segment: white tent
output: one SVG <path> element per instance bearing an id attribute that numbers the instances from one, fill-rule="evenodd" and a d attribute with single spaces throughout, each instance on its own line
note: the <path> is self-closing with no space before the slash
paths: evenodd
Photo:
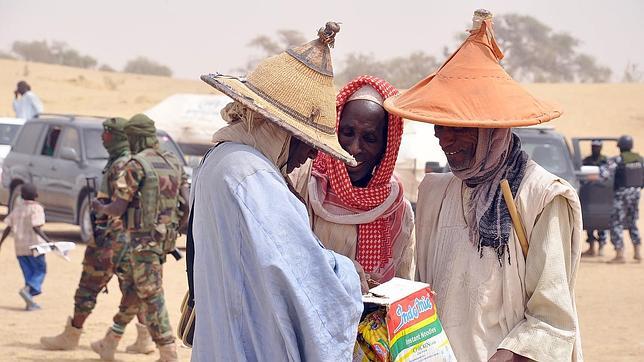
<path id="1" fill-rule="evenodd" d="M 439 145 L 438 140 L 434 135 L 434 128 L 433 124 L 405 120 L 404 130 L 400 148 L 395 168 L 395 172 L 403 184 L 405 192 L 405 197 L 412 202 L 417 202 L 417 190 L 420 183 L 425 175 L 425 167 L 427 162 L 435 162 L 441 167 L 445 167 L 447 162 L 445 155 Z"/>
<path id="2" fill-rule="evenodd" d="M 156 127 L 169 133 L 182 148 L 185 153 L 198 155 L 211 144 L 211 140 L 213 133 L 227 124 L 220 116 L 220 110 L 232 100 L 228 97 L 220 95 L 186 94 L 176 94 L 171 96 L 144 112 L 148 116 L 155 121 Z"/>

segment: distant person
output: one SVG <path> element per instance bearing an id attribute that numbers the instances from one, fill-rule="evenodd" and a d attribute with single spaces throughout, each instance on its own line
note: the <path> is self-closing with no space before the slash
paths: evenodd
<path id="1" fill-rule="evenodd" d="M 587 232 L 587 242 L 589 245 L 589 249 L 582 254 L 582 257 L 604 256 L 604 246 L 605 246 L 608 234 L 608 230 L 597 230 L 589 229 Z M 606 156 L 601 153 L 603 142 L 599 138 L 591 141 L 591 155 L 583 159 L 582 164 L 585 166 L 603 166 L 607 164 L 608 160 Z M 595 248 L 595 241 L 599 243 L 597 251 Z"/>
<path id="2" fill-rule="evenodd" d="M 43 104 L 39 98 L 31 89 L 30 85 L 24 81 L 17 82 L 17 87 L 14 93 L 13 107 L 17 118 L 21 118 L 29 120 L 44 112 Z"/>
<path id="3" fill-rule="evenodd" d="M 42 227 L 45 223 L 44 207 L 36 201 L 38 194 L 35 186 L 31 184 L 24 184 L 21 188 L 21 195 L 23 202 L 17 204 L 15 208 L 8 214 L 4 221 L 7 226 L 4 230 L 0 242 L 0 247 L 11 231 L 13 231 L 15 251 L 25 280 L 25 286 L 18 292 L 25 302 L 27 311 L 37 310 L 41 308 L 32 298 L 42 293 L 42 284 L 44 280 L 46 272 L 46 263 L 44 254 L 37 256 L 33 256 L 30 246 L 51 241 L 42 230 Z"/>
<path id="4" fill-rule="evenodd" d="M 644 182 L 644 162 L 642 156 L 636 152 L 632 152 L 633 144 L 633 137 L 624 135 L 619 138 L 617 145 L 620 150 L 620 155 L 610 160 L 610 168 L 614 170 L 615 174 L 615 182 L 614 186 L 615 190 L 610 234 L 612 242 L 616 251 L 616 256 L 608 263 L 625 263 L 624 250 L 623 234 L 624 228 L 628 230 L 632 242 L 634 246 L 634 258 L 637 262 L 641 262 L 641 238 L 637 225 L 637 221 L 639 217 L 639 205 L 641 189 Z"/>

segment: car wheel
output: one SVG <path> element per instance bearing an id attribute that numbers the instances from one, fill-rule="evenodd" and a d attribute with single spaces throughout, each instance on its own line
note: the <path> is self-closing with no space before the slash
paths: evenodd
<path id="1" fill-rule="evenodd" d="M 10 212 L 17 206 L 21 203 L 22 203 L 21 192 L 22 185 L 20 184 L 15 186 L 13 186 L 15 187 L 11 190 L 10 195 L 8 207 L 8 211 Z"/>
<path id="2" fill-rule="evenodd" d="M 79 209 L 79 213 L 78 217 L 80 229 L 80 238 L 83 243 L 87 243 L 93 240 L 93 232 L 91 220 L 90 215 L 90 205 L 87 197 L 84 197 Z"/>

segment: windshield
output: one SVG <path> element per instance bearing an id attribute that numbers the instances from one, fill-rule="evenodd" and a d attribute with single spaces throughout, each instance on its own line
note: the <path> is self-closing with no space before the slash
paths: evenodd
<path id="1" fill-rule="evenodd" d="M 15 138 L 17 133 L 21 126 L 12 124 L 0 124 L 0 145 L 11 145 Z"/>
<path id="2" fill-rule="evenodd" d="M 86 153 L 88 159 L 109 159 L 108 154 L 103 145 L 101 139 L 102 129 L 88 129 L 84 131 Z M 158 137 L 161 148 L 172 153 L 176 154 L 180 161 L 185 165 L 185 163 L 181 152 L 175 143 L 167 135 L 159 134 Z"/>

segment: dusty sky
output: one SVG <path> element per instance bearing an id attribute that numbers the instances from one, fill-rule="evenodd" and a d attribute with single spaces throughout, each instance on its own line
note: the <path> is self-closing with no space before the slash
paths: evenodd
<path id="1" fill-rule="evenodd" d="M 427 0 L 370 1 L 332 0 L 303 1 L 291 0 L 249 1 L 181 0 L 115 0 L 105 1 L 83 0 L 0 0 L 0 49 L 8 51 L 14 40 L 62 40 L 74 48 L 120 70 L 126 61 L 140 55 L 148 57 L 171 67 L 176 77 L 193 79 L 206 72 L 229 72 L 243 64 L 249 57 L 258 55 L 258 51 L 245 46 L 257 34 L 274 35 L 277 29 L 297 29 L 313 39 L 318 28 L 328 20 L 341 21 L 343 25 L 337 40 L 334 55 L 337 68 L 346 54 L 353 52 L 371 53 L 378 58 L 406 55 L 413 51 L 424 50 L 442 60 L 443 45 L 455 46 L 455 35 L 467 28 L 474 10 L 483 7 L 497 14 L 513 12 L 532 15 L 555 30 L 568 32 L 582 41 L 581 50 L 596 57 L 600 63 L 612 67 L 614 80 L 620 80 L 627 62 L 638 63 L 644 69 L 644 26 L 641 19 L 644 14 L 644 1 L 638 0 L 548 0 L 532 1 L 491 0 L 487 1 Z"/>

